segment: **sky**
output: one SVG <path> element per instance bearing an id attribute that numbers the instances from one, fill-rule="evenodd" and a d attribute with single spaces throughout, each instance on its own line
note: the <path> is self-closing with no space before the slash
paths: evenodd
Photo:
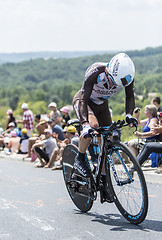
<path id="1" fill-rule="evenodd" d="M 26 52 L 49 51 L 99 51 L 134 50 L 140 50 L 149 47 L 155 47 L 162 46 L 162 0 L 0 0 L 0 53 L 19 53 Z"/>

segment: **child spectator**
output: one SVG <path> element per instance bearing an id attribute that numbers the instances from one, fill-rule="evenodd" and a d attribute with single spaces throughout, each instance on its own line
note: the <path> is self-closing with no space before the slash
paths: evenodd
<path id="1" fill-rule="evenodd" d="M 17 135 L 15 131 L 11 131 L 10 134 L 11 138 L 10 136 L 10 140 L 8 146 L 8 147 L 11 153 L 17 153 L 19 145 L 20 139 L 21 138 L 17 137 Z"/>
<path id="2" fill-rule="evenodd" d="M 50 107 L 51 111 L 49 114 L 49 118 L 54 119 L 56 123 L 56 124 L 61 125 L 61 114 L 59 110 L 57 110 L 57 104 L 55 102 L 51 102 L 48 106 L 49 109 Z"/>
<path id="3" fill-rule="evenodd" d="M 28 129 L 24 128 L 20 131 L 22 132 L 22 136 L 20 140 L 18 150 L 18 154 L 27 154 L 28 152 L 28 148 L 29 136 L 27 134 L 27 130 Z"/>

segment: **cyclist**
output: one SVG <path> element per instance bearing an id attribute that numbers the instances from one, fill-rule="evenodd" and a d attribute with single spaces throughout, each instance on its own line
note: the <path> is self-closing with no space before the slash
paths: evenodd
<path id="1" fill-rule="evenodd" d="M 83 128 L 79 141 L 79 152 L 75 160 L 74 167 L 75 171 L 86 178 L 92 177 L 86 160 L 85 159 L 85 153 L 88 146 L 92 138 L 89 135 L 89 131 L 92 127 L 105 126 L 109 126 L 112 122 L 108 105 L 108 99 L 118 92 L 122 87 L 125 87 L 126 105 L 126 116 L 131 118 L 135 106 L 134 95 L 134 83 L 135 69 L 134 65 L 132 61 L 127 54 L 123 53 L 119 53 L 112 58 L 108 64 L 99 62 L 92 64 L 87 70 L 85 74 L 84 81 L 81 89 L 75 94 L 73 101 L 73 106 L 77 116 L 81 123 Z M 106 182 L 106 176 L 102 175 L 103 182 Z M 109 189 L 105 189 L 105 193 Z"/>

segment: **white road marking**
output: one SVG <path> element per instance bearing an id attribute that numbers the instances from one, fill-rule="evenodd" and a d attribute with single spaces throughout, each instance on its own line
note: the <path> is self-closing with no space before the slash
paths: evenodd
<path id="1" fill-rule="evenodd" d="M 32 225 L 39 228 L 44 231 L 51 231 L 55 229 L 50 225 L 48 224 L 50 223 L 45 220 L 42 220 L 34 216 L 27 216 L 23 214 L 25 213 L 18 213 L 19 217 L 20 217 L 31 224 Z"/>

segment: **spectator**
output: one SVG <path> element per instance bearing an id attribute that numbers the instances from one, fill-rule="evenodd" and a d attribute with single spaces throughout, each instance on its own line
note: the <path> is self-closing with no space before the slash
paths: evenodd
<path id="1" fill-rule="evenodd" d="M 63 115 L 62 120 L 62 128 L 64 129 L 68 124 L 67 123 L 70 119 L 69 113 L 69 109 L 66 107 L 64 107 L 59 110 L 62 112 L 62 117 Z"/>
<path id="2" fill-rule="evenodd" d="M 39 114 L 35 114 L 34 119 L 37 124 L 36 124 L 35 128 L 37 129 L 38 133 L 37 135 L 38 137 L 42 135 L 43 133 L 44 135 L 44 131 L 47 127 L 48 129 L 48 125 L 46 121 L 47 120 L 41 119 L 41 115 Z"/>
<path id="3" fill-rule="evenodd" d="M 0 137 L 0 146 L 5 146 L 6 149 L 4 150 L 8 152 L 8 146 L 10 139 L 10 135 L 9 135 L 11 131 L 15 131 L 18 137 L 21 137 L 21 133 L 20 129 L 16 128 L 18 127 L 15 128 L 15 124 L 14 122 L 10 122 L 8 126 L 9 128 L 7 130 L 3 131 L 1 136 Z"/>
<path id="4" fill-rule="evenodd" d="M 27 134 L 27 129 L 24 128 L 20 131 L 22 132 L 22 136 L 20 140 L 18 150 L 18 154 L 27 154 L 28 152 L 28 148 L 29 136 Z"/>
<path id="5" fill-rule="evenodd" d="M 138 154 L 138 147 L 139 143 L 143 145 L 144 143 L 145 145 L 145 141 L 155 141 L 158 140 L 158 135 L 154 134 L 150 129 L 154 127 L 158 122 L 157 115 L 157 108 L 153 105 L 146 105 L 145 107 L 145 111 L 146 119 L 142 120 L 139 120 L 139 114 L 140 110 L 139 108 L 137 112 L 135 109 L 135 117 L 138 121 L 138 126 L 143 126 L 143 133 L 137 131 L 134 133 L 137 137 L 142 139 L 142 142 L 137 139 L 133 139 L 128 142 L 128 145 L 136 157 Z M 144 142 L 143 140 L 144 138 L 145 140 Z"/>
<path id="6" fill-rule="evenodd" d="M 48 106 L 49 109 L 50 107 L 51 111 L 49 114 L 49 118 L 54 119 L 56 123 L 56 124 L 61 125 L 61 114 L 59 110 L 57 110 L 57 104 L 55 102 L 51 102 Z"/>
<path id="7" fill-rule="evenodd" d="M 6 127 L 7 130 L 9 127 L 9 123 L 14 122 L 15 123 L 15 127 L 17 127 L 16 121 L 14 115 L 13 117 L 13 112 L 10 108 L 6 113 L 7 113 Z"/>
<path id="8" fill-rule="evenodd" d="M 21 137 L 22 136 L 21 131 L 21 129 L 17 127 L 16 126 L 14 122 L 10 122 L 9 125 L 9 129 L 8 127 L 9 132 L 13 130 L 15 131 L 18 137 Z"/>
<path id="9" fill-rule="evenodd" d="M 144 145 L 141 151 L 137 157 L 138 160 L 140 165 L 142 165 L 148 158 L 150 154 L 154 153 L 162 155 L 162 142 L 150 142 Z M 160 134 L 160 138 L 158 138 L 162 141 L 162 112 L 160 112 L 159 115 L 159 125 L 155 125 L 151 130 L 152 131 L 156 134 Z M 160 163 L 158 162 L 157 161 L 156 166 L 160 165 L 156 171 L 158 173 L 162 173 L 162 158 Z M 130 172 L 135 170 L 133 166 L 130 168 Z M 151 165 L 153 168 L 152 164 L 153 166 L 153 161 Z M 158 157 L 157 160 L 159 160 Z"/>
<path id="10" fill-rule="evenodd" d="M 4 131 L 1 125 L 1 122 L 0 125 L 0 135 L 2 135 L 3 131 Z"/>
<path id="11" fill-rule="evenodd" d="M 48 123 L 54 134 L 55 137 L 55 133 L 57 135 L 58 133 L 58 140 L 64 141 L 63 140 L 65 139 L 63 134 L 63 130 L 61 126 L 57 124 L 56 123 L 54 119 L 50 119 L 49 118 Z"/>
<path id="12" fill-rule="evenodd" d="M 76 133 L 76 128 L 74 126 L 70 126 L 63 130 L 64 134 L 66 129 L 66 136 L 65 140 L 61 142 L 60 140 L 58 143 L 58 148 L 54 149 L 54 150 L 50 159 L 49 163 L 45 166 L 46 168 L 51 167 L 53 163 L 55 163 L 54 168 L 53 166 L 51 170 L 55 170 L 62 169 L 62 154 L 64 149 L 66 145 L 70 143 L 75 145 L 78 146 L 79 141 L 79 137 L 75 135 Z"/>
<path id="13" fill-rule="evenodd" d="M 66 132 L 66 137 L 70 140 L 71 144 L 73 144 L 77 146 L 78 148 L 79 142 L 79 138 L 76 134 L 76 128 L 73 126 L 68 126 Z"/>
<path id="14" fill-rule="evenodd" d="M 27 135 L 30 137 L 31 137 L 34 127 L 34 120 L 32 111 L 28 109 L 28 105 L 27 103 L 23 103 L 21 107 L 23 111 L 23 120 L 18 120 L 17 123 L 23 123 L 23 128 L 26 128 L 28 131 Z"/>
<path id="15" fill-rule="evenodd" d="M 34 144 L 32 148 L 32 152 L 33 150 L 39 159 L 40 161 L 37 165 L 36 163 L 36 167 L 43 167 L 48 163 L 54 149 L 57 148 L 57 143 L 55 138 L 53 138 L 52 134 L 52 130 L 50 129 L 45 129 L 44 131 L 45 137 L 46 139 L 40 142 Z"/>
<path id="16" fill-rule="evenodd" d="M 157 107 L 157 111 L 160 112 L 162 112 L 162 107 L 161 109 L 160 104 L 161 100 L 160 102 L 160 97 L 154 97 L 152 100 L 151 104 L 155 105 Z"/>
<path id="17" fill-rule="evenodd" d="M 17 137 L 17 135 L 15 131 L 11 131 L 10 134 L 11 138 L 10 136 L 10 140 L 8 146 L 8 147 L 11 153 L 17 153 L 19 147 L 20 137 Z"/>
<path id="18" fill-rule="evenodd" d="M 50 159 L 47 165 L 45 165 L 45 168 L 49 168 L 53 166 L 53 164 L 54 162 L 54 167 L 51 169 L 54 170 L 62 169 L 62 154 L 64 149 L 66 145 L 70 143 L 69 139 L 65 138 L 65 140 L 63 141 L 58 141 L 57 144 L 58 147 L 54 149 Z"/>
<path id="19" fill-rule="evenodd" d="M 28 155 L 24 158 L 30 158 L 31 156 L 31 149 L 33 145 L 36 141 L 42 140 L 46 137 L 44 135 L 44 131 L 47 127 L 48 129 L 48 125 L 46 121 L 45 120 L 41 120 L 41 116 L 40 114 L 36 114 L 34 120 L 35 118 L 35 122 L 38 124 L 34 127 L 37 129 L 38 133 L 39 134 L 35 134 L 35 136 L 29 138 L 28 151 Z"/>

